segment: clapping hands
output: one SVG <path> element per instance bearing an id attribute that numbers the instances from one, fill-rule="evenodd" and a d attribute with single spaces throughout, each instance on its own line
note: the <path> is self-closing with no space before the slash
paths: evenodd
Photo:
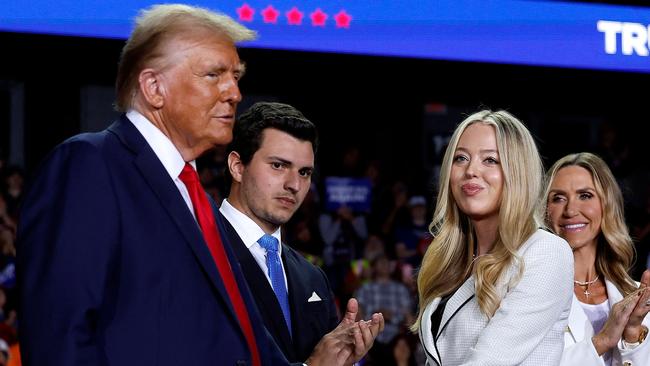
<path id="1" fill-rule="evenodd" d="M 376 313 L 372 315 L 371 319 L 356 321 L 359 306 L 356 299 L 352 298 L 348 302 L 344 318 L 334 330 L 323 337 L 317 345 L 309 359 L 305 362 L 310 366 L 329 365 L 351 365 L 360 360 L 368 351 L 372 346 L 376 337 L 384 329 L 384 319 L 381 313 Z"/>

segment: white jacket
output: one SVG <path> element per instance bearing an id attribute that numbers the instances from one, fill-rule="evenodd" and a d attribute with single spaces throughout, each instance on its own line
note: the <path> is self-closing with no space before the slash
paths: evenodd
<path id="1" fill-rule="evenodd" d="M 594 335 L 594 330 L 583 309 L 578 300 L 574 294 L 571 310 L 569 317 L 569 323 L 564 335 L 565 346 L 561 364 L 563 366 L 577 365 L 586 366 L 605 366 L 604 359 L 598 355 L 591 339 Z M 620 340 L 618 346 L 612 350 L 612 366 L 628 366 L 641 365 L 646 366 L 650 365 L 650 337 L 633 349 L 624 349 Z M 606 279 L 606 286 L 610 307 L 623 299 L 623 296 L 614 284 Z M 647 315 L 642 323 L 650 328 L 650 317 Z"/>
<path id="2" fill-rule="evenodd" d="M 520 281 L 510 288 L 507 283 L 519 272 L 513 264 L 499 282 L 502 299 L 499 308 L 490 320 L 480 311 L 475 295 L 475 280 L 473 276 L 463 283 L 447 303 L 440 323 L 439 332 L 435 338 L 431 331 L 431 316 L 440 302 L 440 298 L 436 298 L 425 308 L 419 330 L 420 338 L 427 356 L 427 364 L 447 366 L 464 365 L 516 365 L 555 366 L 559 364 L 563 346 L 562 336 L 566 327 L 571 305 L 574 265 L 572 251 L 566 241 L 546 231 L 538 230 L 522 246 L 518 252 L 524 263 L 524 271 Z"/>

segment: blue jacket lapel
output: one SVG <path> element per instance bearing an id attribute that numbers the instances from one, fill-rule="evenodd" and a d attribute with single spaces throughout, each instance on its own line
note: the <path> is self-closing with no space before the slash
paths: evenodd
<path id="1" fill-rule="evenodd" d="M 179 193 L 178 189 L 157 157 L 146 141 L 131 122 L 124 115 L 107 129 L 116 135 L 124 145 L 134 153 L 134 163 L 144 179 L 160 201 L 162 205 L 186 240 L 197 260 L 207 275 L 210 281 L 221 297 L 232 315 L 232 319 L 236 322 L 236 315 L 215 264 L 208 249 L 199 226 Z"/>
<path id="2" fill-rule="evenodd" d="M 252 292 L 254 299 L 270 333 L 273 335 L 281 349 L 287 354 L 290 359 L 295 358 L 291 339 L 284 318 L 276 315 L 282 313 L 279 303 L 265 275 L 260 267 L 233 227 L 223 216 L 220 212 L 216 212 L 223 227 L 222 237 L 227 238 L 229 247 L 235 255 L 243 273 L 247 283 Z M 285 262 L 285 271 L 287 270 L 287 266 Z"/>

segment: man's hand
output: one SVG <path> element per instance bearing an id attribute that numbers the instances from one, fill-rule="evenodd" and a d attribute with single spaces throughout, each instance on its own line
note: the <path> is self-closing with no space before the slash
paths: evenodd
<path id="1" fill-rule="evenodd" d="M 360 360 L 368 351 L 372 346 L 376 337 L 384 328 L 384 320 L 381 313 L 377 313 L 373 314 L 370 320 L 365 321 L 363 320 L 356 322 L 359 307 L 356 299 L 352 298 L 348 302 L 345 315 L 340 324 L 331 332 L 324 336 L 317 345 L 309 359 L 306 362 L 309 366 L 350 365 Z"/>

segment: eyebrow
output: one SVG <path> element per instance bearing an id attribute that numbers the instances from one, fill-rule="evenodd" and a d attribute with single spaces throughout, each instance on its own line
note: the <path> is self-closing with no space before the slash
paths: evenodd
<path id="1" fill-rule="evenodd" d="M 280 162 L 286 165 L 292 166 L 295 165 L 294 163 L 290 161 L 280 157 L 276 156 L 269 156 L 268 159 L 270 161 L 276 162 Z M 310 165 L 309 165 L 299 168 L 302 169 L 314 169 L 314 166 Z"/>
<path id="2" fill-rule="evenodd" d="M 229 68 L 225 63 L 220 62 L 216 62 L 208 66 L 208 70 L 221 73 L 223 72 L 227 72 Z M 233 73 L 239 74 L 240 79 L 246 72 L 246 67 L 245 63 L 241 62 L 233 68 Z"/>
<path id="3" fill-rule="evenodd" d="M 478 151 L 481 153 L 494 153 L 498 154 L 498 150 L 494 149 L 482 149 Z M 467 148 L 458 146 L 456 149 L 457 151 L 460 150 L 469 153 L 469 151 Z"/>
<path id="4" fill-rule="evenodd" d="M 595 188 L 587 187 L 583 188 L 576 189 L 575 192 L 580 193 L 596 193 Z M 566 191 L 558 188 L 552 188 L 549 190 L 549 194 L 551 193 L 555 193 L 566 194 Z"/>

